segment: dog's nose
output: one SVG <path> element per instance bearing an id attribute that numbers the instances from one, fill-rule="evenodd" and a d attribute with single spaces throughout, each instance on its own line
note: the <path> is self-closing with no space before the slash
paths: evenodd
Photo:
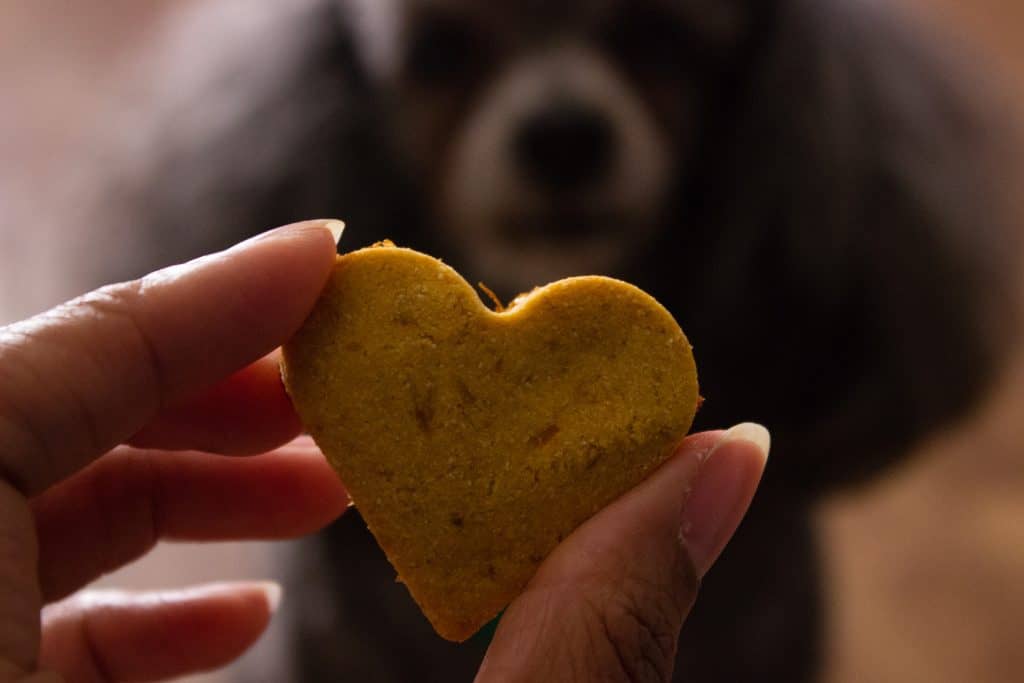
<path id="1" fill-rule="evenodd" d="M 554 193 L 567 193 L 583 189 L 606 177 L 613 159 L 615 142 L 613 126 L 608 117 L 597 108 L 582 103 L 562 102 L 549 105 L 527 117 L 520 125 L 513 138 L 513 150 L 516 163 L 525 176 L 540 189 Z"/>

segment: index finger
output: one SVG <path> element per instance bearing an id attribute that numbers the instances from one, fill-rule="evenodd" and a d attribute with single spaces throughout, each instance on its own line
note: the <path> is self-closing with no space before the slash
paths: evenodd
<path id="1" fill-rule="evenodd" d="M 106 287 L 23 322 L 0 329 L 0 474 L 25 495 L 35 495 L 136 433 L 166 405 L 212 385 L 270 352 L 291 336 L 308 315 L 334 263 L 339 223 L 318 221 L 277 229 L 226 251 L 163 270 L 136 281 Z"/>

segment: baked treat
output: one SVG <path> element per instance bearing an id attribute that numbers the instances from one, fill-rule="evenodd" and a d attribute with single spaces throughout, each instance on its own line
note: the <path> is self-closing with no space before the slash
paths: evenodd
<path id="1" fill-rule="evenodd" d="M 284 347 L 283 378 L 300 417 L 345 484 L 368 525 L 421 609 L 442 637 L 462 642 L 498 613 L 523 589 L 547 554 L 578 525 L 639 482 L 670 455 L 688 432 L 699 400 L 695 366 L 688 341 L 669 313 L 651 297 L 630 284 L 596 275 L 562 280 L 518 297 L 507 309 L 492 311 L 454 270 L 432 257 L 385 243 L 338 257 L 335 269 L 316 307 L 299 332 Z"/>

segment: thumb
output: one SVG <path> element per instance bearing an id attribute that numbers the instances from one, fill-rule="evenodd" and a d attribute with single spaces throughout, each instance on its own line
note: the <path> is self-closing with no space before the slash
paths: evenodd
<path id="1" fill-rule="evenodd" d="M 759 425 L 743 424 L 724 432 L 698 434 L 687 438 L 679 452 L 649 478 L 579 527 L 547 558 L 523 593 L 512 603 L 504 615 L 477 678 L 477 683 L 496 681 L 670 681 L 680 629 L 696 597 L 700 581 L 735 530 L 751 502 L 766 463 L 769 433 Z"/>

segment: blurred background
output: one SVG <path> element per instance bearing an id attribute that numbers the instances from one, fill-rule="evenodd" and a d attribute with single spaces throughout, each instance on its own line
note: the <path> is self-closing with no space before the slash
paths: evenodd
<path id="1" fill-rule="evenodd" d="M 833 497 L 817 511 L 816 527 L 825 547 L 827 606 L 825 681 L 836 683 L 859 681 L 997 682 L 1015 680 L 1024 669 L 1019 626 L 1024 623 L 1024 385 L 1024 352 L 1022 348 L 976 418 L 927 440 L 918 457 L 862 490 Z M 90 139 L 113 91 L 129 105 L 136 90 L 142 107 L 147 86 L 130 66 L 145 58 L 168 31 L 202 30 L 180 16 L 196 6 L 220 0 L 108 0 L 102 3 L 83 0 L 11 0 L 0 4 L 0 324 L 30 315 L 93 286 L 97 268 L 119 278 L 118 255 L 131 248 L 131 234 L 123 235 L 124 242 L 92 239 L 87 227 L 76 223 L 79 186 L 103 160 Z M 947 41 L 951 50 L 965 55 L 1001 85 L 1004 106 L 1024 118 L 1024 6 L 1019 0 L 898 0 Z M 102 581 L 110 585 L 144 587 L 183 585 L 226 578 L 274 576 L 280 570 L 265 544 L 256 544 L 199 547 L 164 546 L 140 563 Z M 229 674 L 210 674 L 194 681 L 223 682 Z"/>

